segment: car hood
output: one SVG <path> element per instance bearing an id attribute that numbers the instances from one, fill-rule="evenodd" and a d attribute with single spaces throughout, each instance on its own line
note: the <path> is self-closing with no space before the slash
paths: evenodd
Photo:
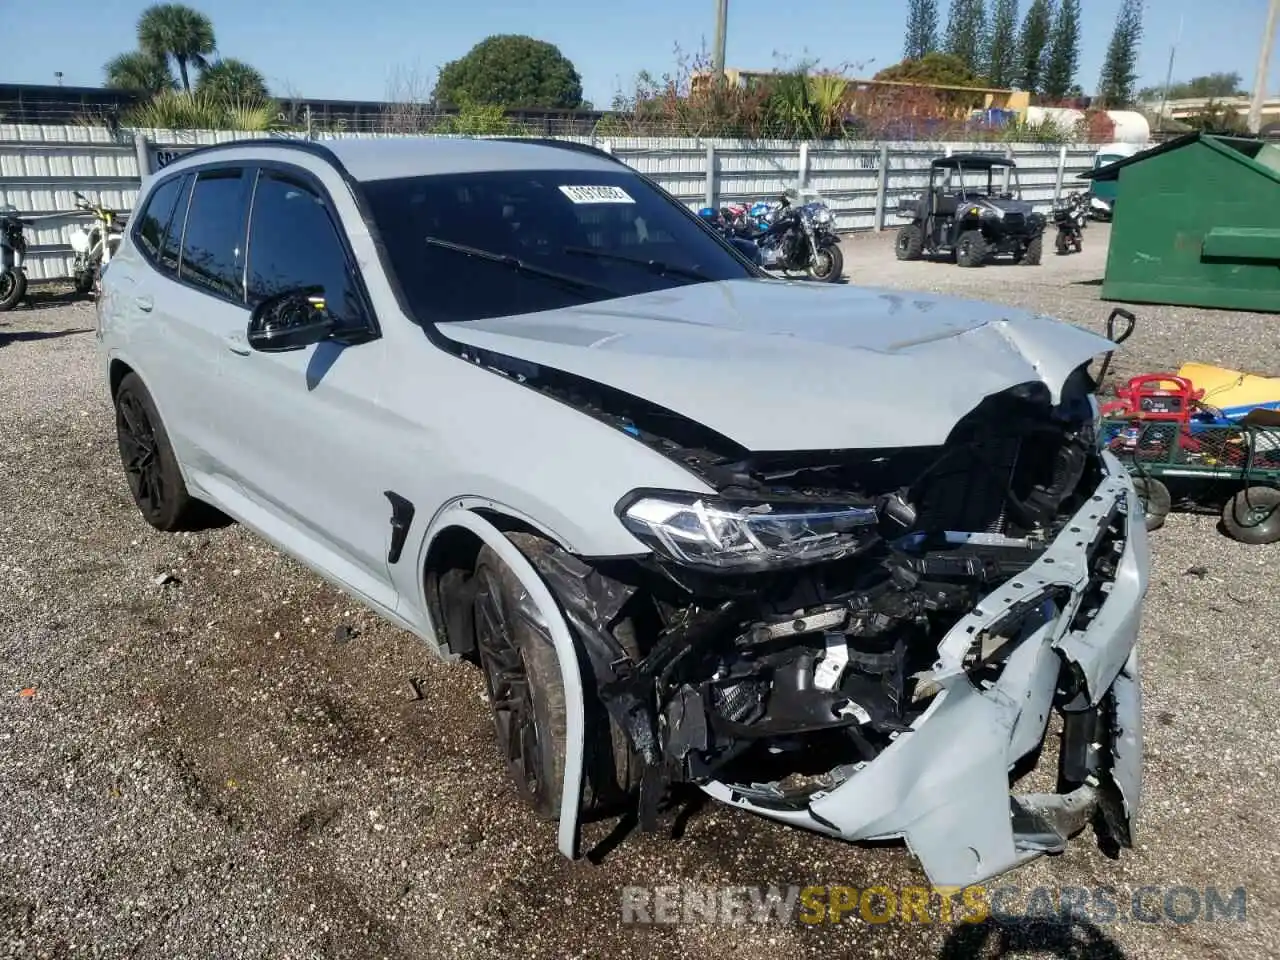
<path id="1" fill-rule="evenodd" d="M 701 283 L 554 311 L 440 325 L 441 333 L 455 341 L 584 377 L 656 403 L 711 428 L 753 452 L 940 445 L 957 422 L 987 396 L 1023 383 L 1042 381 L 1058 401 L 1060 389 L 1073 368 L 1116 346 L 1105 338 L 1061 321 L 994 304 L 908 292 L 843 285 L 746 279 Z"/>
<path id="2" fill-rule="evenodd" d="M 1035 211 L 1033 206 L 1029 201 L 1015 199 L 993 198 L 988 198 L 986 202 L 1006 213 L 1020 213 L 1025 216 L 1029 216 Z"/>

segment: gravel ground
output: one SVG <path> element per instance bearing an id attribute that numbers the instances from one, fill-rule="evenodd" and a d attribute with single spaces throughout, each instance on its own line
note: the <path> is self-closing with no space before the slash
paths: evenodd
<path id="1" fill-rule="evenodd" d="M 555 852 L 554 827 L 526 813 L 499 773 L 477 670 L 434 662 L 420 642 L 382 622 L 236 525 L 195 535 L 162 536 L 144 525 L 127 497 L 93 349 L 91 305 L 46 297 L 0 320 L 0 955 L 18 957 L 560 957 L 995 956 L 1120 958 L 1274 957 L 1280 851 L 1272 789 L 1280 771 L 1277 547 L 1249 548 L 1222 537 L 1211 517 L 1176 515 L 1153 537 L 1155 566 L 1142 638 L 1148 769 L 1138 849 L 1112 862 L 1082 835 L 1063 856 L 1041 860 L 1003 880 L 1021 888 L 1114 886 L 1124 896 L 1143 885 L 1247 888 L 1248 921 L 1190 923 L 868 924 L 854 916 L 837 925 L 623 925 L 620 888 L 656 884 L 923 884 L 923 874 L 903 848 L 847 846 L 712 805 L 692 808 L 655 835 L 630 834 L 595 858 L 569 864 Z M 1047 259 L 1042 269 L 896 263 L 885 236 L 847 241 L 847 270 L 855 279 L 1028 305 L 1097 328 L 1110 308 L 1097 299 L 1106 228 L 1092 228 L 1083 256 Z M 1118 368 L 1125 374 L 1196 359 L 1280 373 L 1274 317 L 1145 306 Z M 591 828 L 589 845 L 605 838 L 606 824 Z M 416 678 L 423 697 L 411 699 L 407 679 Z"/>

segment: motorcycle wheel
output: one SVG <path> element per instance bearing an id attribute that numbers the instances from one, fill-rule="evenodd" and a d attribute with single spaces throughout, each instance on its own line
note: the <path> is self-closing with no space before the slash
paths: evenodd
<path id="1" fill-rule="evenodd" d="M 1057 236 L 1055 243 L 1056 252 L 1059 256 L 1069 254 L 1071 244 L 1065 233 L 1060 231 Z"/>
<path id="2" fill-rule="evenodd" d="M 75 274 L 73 278 L 74 289 L 77 295 L 85 296 L 94 288 L 96 275 L 96 271 L 90 267 Z"/>
<path id="3" fill-rule="evenodd" d="M 843 256 L 839 245 L 832 245 L 819 250 L 817 260 L 811 262 L 808 268 L 808 273 L 813 279 L 823 282 L 834 283 L 841 279 L 843 272 Z"/>
<path id="4" fill-rule="evenodd" d="M 24 272 L 19 269 L 13 269 L 0 273 L 0 311 L 7 311 L 12 309 L 22 302 L 26 292 L 27 280 Z"/>

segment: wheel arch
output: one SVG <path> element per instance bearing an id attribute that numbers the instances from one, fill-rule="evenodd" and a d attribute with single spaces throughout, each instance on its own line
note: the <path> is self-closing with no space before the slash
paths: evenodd
<path id="1" fill-rule="evenodd" d="M 133 367 L 123 360 L 114 356 L 109 362 L 108 373 L 109 396 L 114 399 L 121 383 L 128 374 L 135 373 Z"/>
<path id="2" fill-rule="evenodd" d="M 476 556 L 485 545 L 494 551 L 519 580 L 536 607 L 554 647 L 564 689 L 566 706 L 566 751 L 564 780 L 562 785 L 557 846 L 566 857 L 576 859 L 579 839 L 579 811 L 582 795 L 585 743 L 583 685 L 576 645 L 553 594 L 526 557 L 506 535 L 510 532 L 529 532 L 562 543 L 560 539 L 527 520 L 492 506 L 470 506 L 464 501 L 455 501 L 435 515 L 424 537 L 419 559 L 427 610 L 433 632 L 448 644 L 448 616 L 441 601 L 440 585 L 460 579 L 457 574 L 468 560 L 473 568 Z M 456 613 L 453 617 L 455 627 L 462 626 Z"/>

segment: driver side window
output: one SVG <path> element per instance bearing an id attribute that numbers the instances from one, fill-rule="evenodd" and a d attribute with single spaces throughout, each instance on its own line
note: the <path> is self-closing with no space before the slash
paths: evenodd
<path id="1" fill-rule="evenodd" d="M 261 169 L 253 196 L 248 243 L 247 294 L 251 308 L 268 297 L 288 291 L 318 286 L 322 288 L 326 308 L 342 328 L 367 325 L 367 319 L 352 269 L 324 198 L 302 179 L 277 170 Z"/>

